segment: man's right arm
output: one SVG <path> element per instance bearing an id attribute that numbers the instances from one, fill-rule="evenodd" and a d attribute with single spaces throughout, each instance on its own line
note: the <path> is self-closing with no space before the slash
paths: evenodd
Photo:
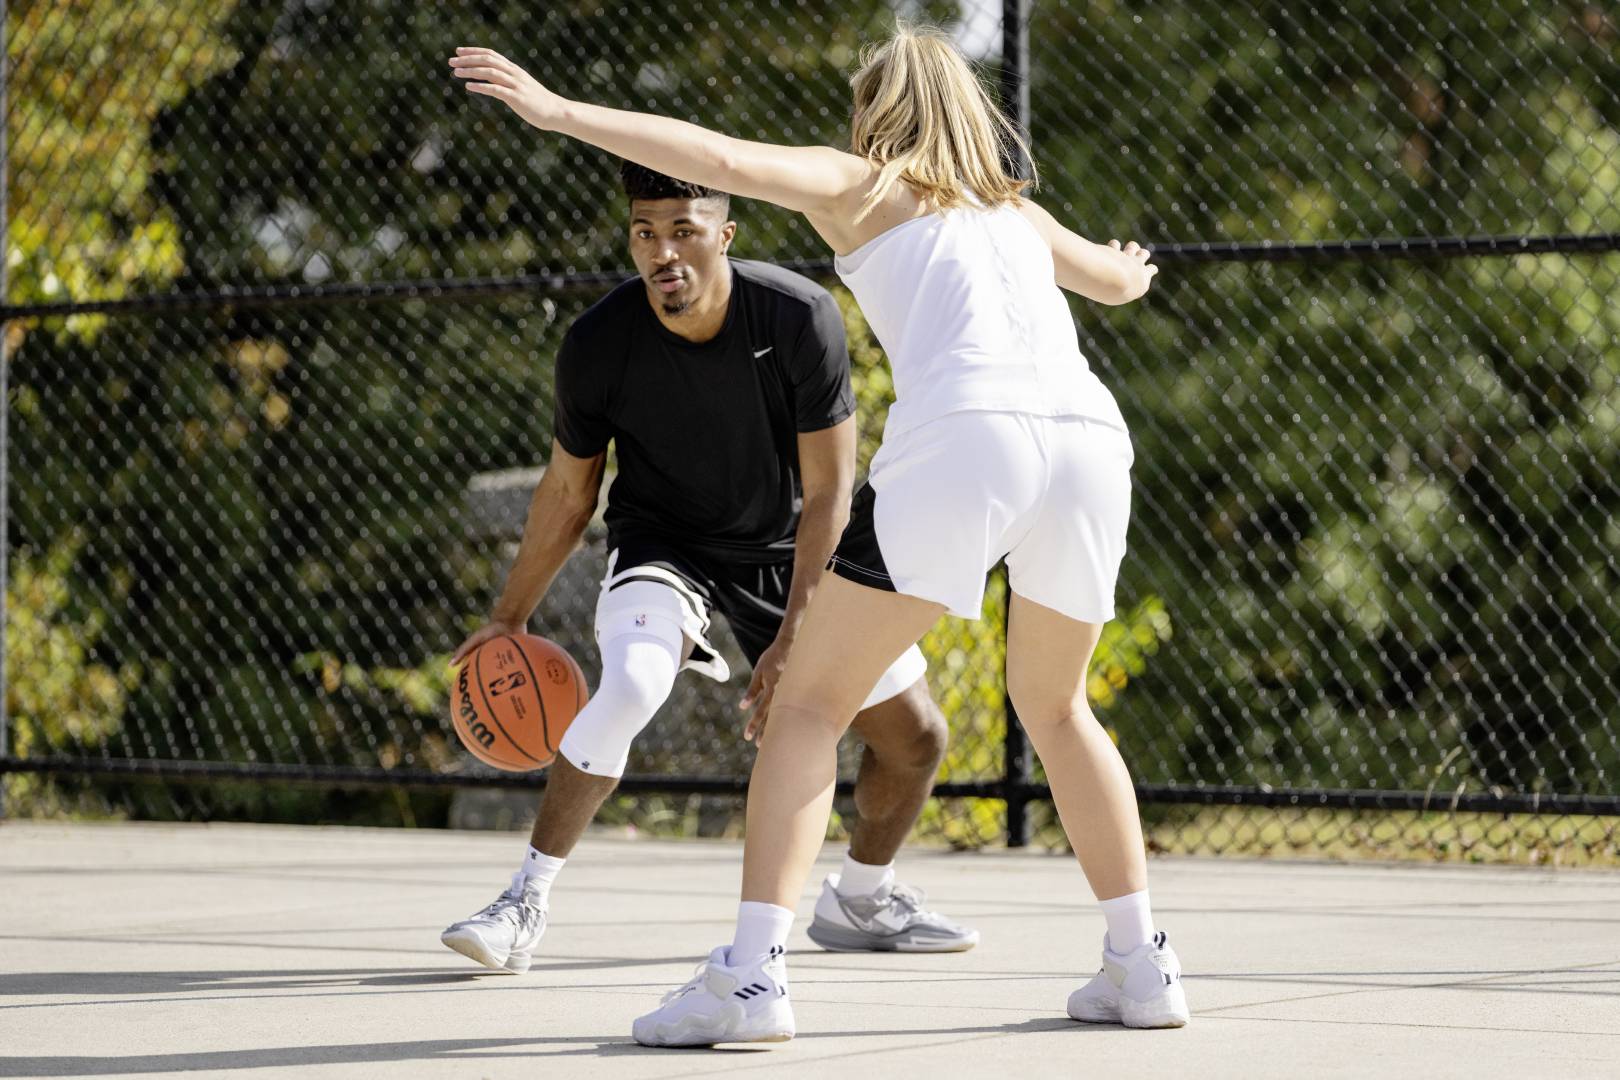
<path id="1" fill-rule="evenodd" d="M 489 624 L 470 636 L 451 658 L 455 664 L 484 641 L 501 634 L 522 632 L 533 612 L 589 525 L 597 505 L 606 456 L 605 451 L 589 458 L 575 457 L 554 440 L 549 464 L 533 495 L 520 546 Z"/>

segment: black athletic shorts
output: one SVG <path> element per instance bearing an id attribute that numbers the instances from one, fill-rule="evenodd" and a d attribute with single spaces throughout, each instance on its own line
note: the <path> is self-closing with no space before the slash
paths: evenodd
<path id="1" fill-rule="evenodd" d="M 793 559 L 753 565 L 706 556 L 676 541 L 641 535 L 614 538 L 608 546 L 618 554 L 613 568 L 614 577 L 634 581 L 634 575 L 627 572 L 638 566 L 655 566 L 676 575 L 706 606 L 711 620 L 716 612 L 723 615 L 751 666 L 775 640 L 785 615 L 792 582 Z"/>
<path id="2" fill-rule="evenodd" d="M 854 496 L 850 518 L 838 545 L 829 561 L 827 569 L 855 583 L 890 592 L 896 590 L 878 543 L 874 520 L 875 492 L 868 481 Z"/>

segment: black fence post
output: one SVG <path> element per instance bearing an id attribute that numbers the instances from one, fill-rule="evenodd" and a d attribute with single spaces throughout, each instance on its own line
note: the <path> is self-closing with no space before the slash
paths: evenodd
<path id="1" fill-rule="evenodd" d="M 6 628 L 9 616 L 9 350 L 7 346 L 9 321 L 0 316 L 0 761 L 10 754 L 8 697 L 9 685 L 6 659 L 8 655 Z M 8 301 L 9 209 L 9 147 L 7 132 L 9 73 L 6 0 L 0 0 L 0 311 Z M 6 816 L 5 783 L 0 778 L 0 820 Z"/>
<path id="2" fill-rule="evenodd" d="M 1004 0 L 1002 18 L 1001 104 L 1005 113 L 1027 140 L 1029 136 L 1028 38 L 1029 0 Z M 1004 771 L 1001 785 L 1007 813 L 1007 845 L 1014 848 L 1026 846 L 1030 838 L 1028 810 L 1030 798 L 1031 762 L 1030 750 L 1011 698 L 1005 697 L 1006 729 L 1004 741 Z M 1012 167 L 1021 177 L 1030 175 L 1030 163 L 1017 153 Z M 1008 612 L 1010 616 L 1011 586 L 1007 591 Z M 1000 573 L 1006 573 L 1004 563 Z"/>
<path id="3" fill-rule="evenodd" d="M 1030 101 L 1028 79 L 1028 44 L 1029 0 L 1004 0 L 1002 19 L 1001 103 L 1004 112 L 1028 142 L 1030 127 Z M 1026 177 L 1030 175 L 1030 163 L 1019 154 L 1012 164 L 1017 174 Z"/>
<path id="4" fill-rule="evenodd" d="M 1004 691 L 1004 707 L 1006 722 L 1004 741 L 1004 769 L 1000 787 L 1006 805 L 1007 845 L 1012 848 L 1028 846 L 1030 838 L 1030 827 L 1028 811 L 1032 793 L 1031 774 L 1032 761 L 1030 748 L 1010 696 Z M 1011 590 L 1009 584 L 1006 594 L 1006 614 L 1010 617 Z M 1004 562 L 996 571 L 1005 581 L 1007 573 Z M 1005 660 L 1003 675 L 1005 688 Z"/>
<path id="5" fill-rule="evenodd" d="M 1030 839 L 1030 826 L 1028 808 L 1031 801 L 1031 752 L 1015 710 L 1009 698 L 1005 705 L 1006 733 L 1004 742 L 1005 770 L 1002 784 L 1007 814 L 1007 847 L 1014 848 L 1027 846 Z"/>

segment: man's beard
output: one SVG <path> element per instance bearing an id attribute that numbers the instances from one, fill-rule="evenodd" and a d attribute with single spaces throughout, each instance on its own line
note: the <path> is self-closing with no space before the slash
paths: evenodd
<path id="1" fill-rule="evenodd" d="M 664 314 L 668 316 L 674 316 L 682 314 L 691 306 L 691 301 L 687 300 L 661 303 L 662 309 Z"/>

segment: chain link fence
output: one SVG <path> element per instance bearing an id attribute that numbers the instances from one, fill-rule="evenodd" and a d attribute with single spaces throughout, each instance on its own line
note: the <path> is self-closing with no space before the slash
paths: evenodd
<path id="1" fill-rule="evenodd" d="M 477 790 L 540 782 L 483 772 L 459 750 L 445 720 L 445 655 L 490 607 L 526 483 L 499 474 L 542 462 L 551 433 L 551 360 L 562 332 L 627 266 L 615 160 L 531 129 L 452 84 L 443 61 L 458 43 L 493 44 L 569 95 L 678 115 L 752 138 L 840 145 L 846 137 L 848 71 L 897 14 L 950 24 L 1030 128 L 1045 203 L 1086 235 L 1150 243 L 1163 267 L 1153 295 L 1124 309 L 1074 308 L 1088 358 L 1120 399 L 1138 446 L 1131 554 L 1089 688 L 1139 782 L 1151 845 L 1160 850 L 1615 862 L 1620 850 L 1620 172 L 1620 24 L 1608 4 L 1508 0 L 1402 7 L 1365 0 L 1210 3 L 792 3 L 710 0 L 684 5 L 168 0 L 6 1 L 6 675 L 0 761 L 7 813 L 442 824 Z M 946 620 L 923 643 L 954 740 L 918 837 L 957 845 L 1061 841 L 1038 772 L 1007 713 L 1000 675 L 1005 585 L 994 577 L 981 623 Z M 668 831 L 733 832 L 749 759 L 727 689 L 687 677 L 639 743 L 610 817 Z M 737 254 L 799 266 L 833 288 L 846 309 L 867 458 L 890 390 L 880 352 L 801 220 L 739 199 Z M 589 624 L 602 548 L 597 537 L 574 560 L 536 619 L 596 677 Z"/>

